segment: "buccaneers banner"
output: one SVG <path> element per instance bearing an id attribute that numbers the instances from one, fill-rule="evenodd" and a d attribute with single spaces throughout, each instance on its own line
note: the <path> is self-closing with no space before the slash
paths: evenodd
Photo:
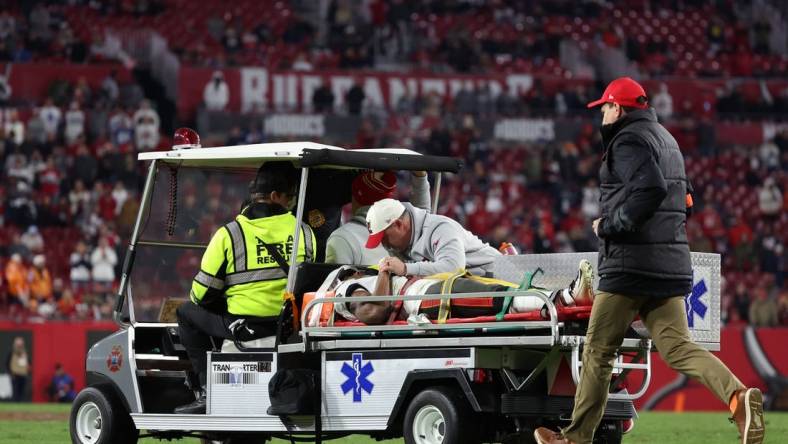
<path id="1" fill-rule="evenodd" d="M 357 82 L 363 87 L 368 105 L 393 109 L 402 98 L 422 96 L 434 93 L 442 97 L 452 97 L 461 90 L 488 87 L 491 95 L 496 96 L 503 92 L 527 92 L 533 85 L 534 78 L 529 74 L 515 74 L 488 76 L 449 76 L 384 73 L 306 72 L 275 72 L 264 68 L 248 67 L 221 71 L 229 87 L 230 97 L 228 107 L 229 111 L 278 110 L 306 111 L 311 108 L 314 91 L 324 85 L 330 89 L 335 98 L 334 106 L 341 107 L 345 105 L 345 93 Z M 178 110 L 181 118 L 189 118 L 202 102 L 204 90 L 214 71 L 206 68 L 184 68 L 180 69 Z"/>

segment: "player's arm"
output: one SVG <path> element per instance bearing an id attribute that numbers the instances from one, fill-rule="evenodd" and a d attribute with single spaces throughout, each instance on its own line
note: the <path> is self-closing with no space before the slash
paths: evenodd
<path id="1" fill-rule="evenodd" d="M 384 324 L 387 320 L 392 308 L 392 301 L 368 301 L 353 304 L 353 313 L 359 320 L 367 324 Z M 391 294 L 391 276 L 389 272 L 384 271 L 380 271 L 376 283 L 373 295 L 378 296 Z M 353 292 L 352 296 L 370 296 L 369 292 L 362 289 L 358 289 Z"/>

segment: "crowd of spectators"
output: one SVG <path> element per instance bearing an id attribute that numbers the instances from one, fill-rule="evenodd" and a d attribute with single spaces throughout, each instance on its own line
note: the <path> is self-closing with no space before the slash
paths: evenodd
<path id="1" fill-rule="evenodd" d="M 439 0 L 426 2 L 406 0 L 322 0 L 314 2 L 279 1 L 267 8 L 258 2 L 244 0 L 227 5 L 222 2 L 202 2 L 199 6 L 187 0 L 24 2 L 17 8 L 0 12 L 0 61 L 60 60 L 76 62 L 115 60 L 132 63 L 115 31 L 150 28 L 162 34 L 184 63 L 218 67 L 262 64 L 273 68 L 303 70 L 400 67 L 409 70 L 468 73 L 473 72 L 527 71 L 561 75 L 570 73 L 582 56 L 568 57 L 567 45 L 589 54 L 618 51 L 645 76 L 687 75 L 705 77 L 781 76 L 787 68 L 785 18 L 780 15 L 779 2 L 704 2 L 692 0 L 619 2 L 615 1 L 514 1 Z"/>
<path id="2" fill-rule="evenodd" d="M 37 316 L 47 319 L 104 319 L 110 317 L 123 249 L 138 209 L 141 175 L 137 152 L 167 147 L 168 139 L 161 135 L 159 114 L 136 83 L 121 84 L 113 72 L 96 88 L 83 79 L 52 84 L 46 99 L 29 109 L 3 108 L 0 133 L 0 291 L 0 316 Z M 391 112 L 370 111 L 360 81 L 344 92 L 346 109 L 337 109 L 335 91 L 322 84 L 312 98 L 313 111 L 360 116 L 361 122 L 353 147 L 404 146 L 425 153 L 465 158 L 467 168 L 444 181 L 439 212 L 454 218 L 493 245 L 508 241 L 525 253 L 592 251 L 597 247 L 589 222 L 599 216 L 597 175 L 600 161 L 599 118 L 584 107 L 599 91 L 583 85 L 548 95 L 538 82 L 523 95 L 494 95 L 488 88 L 460 90 L 454 97 L 405 95 Z M 281 58 L 282 67 L 303 70 L 337 67 L 357 69 L 406 60 L 408 68 L 463 72 L 496 70 L 501 60 L 527 59 L 543 67 L 556 60 L 564 31 L 550 17 L 583 16 L 579 26 L 595 23 L 586 32 L 598 44 L 621 48 L 642 65 L 670 75 L 671 61 L 654 62 L 654 54 L 670 54 L 672 42 L 632 41 L 608 15 L 618 10 L 604 2 L 434 2 L 337 0 L 324 2 L 325 32 L 303 14 L 292 13 L 288 2 L 277 2 L 276 11 L 290 11 L 283 26 L 272 27 L 235 13 L 207 19 L 208 35 L 222 46 L 225 56 L 210 63 L 218 68 L 263 45 L 289 45 L 298 48 L 291 59 Z M 705 110 L 692 109 L 663 84 L 652 98 L 652 103 L 685 152 L 688 176 L 694 186 L 696 204 L 687 226 L 692 250 L 723 254 L 723 318 L 728 324 L 788 325 L 788 294 L 785 282 L 788 235 L 788 131 L 779 131 L 762 144 L 741 146 L 717 140 L 709 120 L 720 114 L 759 109 L 765 114 L 788 114 L 788 93 L 772 94 L 762 84 L 757 98 L 744 98 L 732 80 L 711 94 Z M 103 17 L 123 16 L 141 20 L 163 14 L 180 2 L 84 2 L 68 6 L 39 2 L 0 13 L 0 60 L 27 61 L 54 58 L 81 62 L 120 58 L 109 35 L 94 29 L 81 41 L 68 19 L 73 8 L 88 8 Z M 779 32 L 761 17 L 733 15 L 729 2 L 720 2 L 713 16 L 708 17 L 708 53 L 716 57 L 746 49 L 757 55 L 774 54 L 772 33 Z M 480 121 L 512 116 L 581 118 L 583 127 L 573 138 L 515 143 L 482 136 Z M 204 106 L 212 111 L 225 111 L 230 97 L 227 84 L 218 70 L 203 92 Z M 678 1 L 662 6 L 643 1 L 638 7 L 661 20 L 702 9 L 704 2 Z M 252 143 L 264 140 L 259 124 L 234 128 L 220 144 Z M 506 29 L 512 25 L 524 38 L 512 43 L 506 34 L 473 29 L 471 18 Z M 179 51 L 183 63 L 201 63 L 200 53 L 183 46 Z M 730 31 L 751 25 L 749 40 Z"/>
<path id="3" fill-rule="evenodd" d="M 591 53 L 594 49 L 619 51 L 645 75 L 657 76 L 687 74 L 710 77 L 730 76 L 777 75 L 785 70 L 786 58 L 773 56 L 785 53 L 783 23 L 776 8 L 765 2 L 744 5 L 726 1 L 713 3 L 690 1 L 663 2 L 645 1 L 632 2 L 520 1 L 436 1 L 428 2 L 331 0 L 322 17 L 327 26 L 325 45 L 333 52 L 340 68 L 375 67 L 398 61 L 407 61 L 412 69 L 460 72 L 487 72 L 523 68 L 560 75 L 567 69 L 558 62 L 567 63 L 566 44 Z"/>
<path id="4" fill-rule="evenodd" d="M 116 286 L 122 237 L 127 237 L 135 220 L 141 178 L 136 152 L 158 148 L 161 141 L 158 112 L 136 90 L 138 85 L 118 85 L 114 73 L 107 76 L 100 88 L 91 88 L 83 80 L 71 85 L 60 82 L 51 88 L 52 93 L 24 118 L 15 110 L 4 111 L 4 120 L 0 128 L 0 163 L 4 167 L 0 179 L 0 267 L 3 273 L 0 288 L 0 304 L 4 315 L 13 317 L 34 315 L 49 319 L 105 319 L 111 316 L 111 295 Z"/>

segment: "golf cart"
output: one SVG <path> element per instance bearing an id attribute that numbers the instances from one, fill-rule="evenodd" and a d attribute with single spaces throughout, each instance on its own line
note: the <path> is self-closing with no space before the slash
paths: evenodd
<path id="1" fill-rule="evenodd" d="M 207 413 L 198 415 L 173 414 L 174 408 L 195 400 L 195 391 L 186 382 L 191 365 L 180 340 L 173 309 L 185 300 L 202 253 L 214 231 L 237 215 L 257 168 L 264 162 L 289 161 L 302 170 L 295 218 L 304 221 L 311 188 L 331 190 L 337 183 L 331 175 L 361 170 L 428 171 L 433 181 L 433 212 L 437 207 L 442 174 L 458 172 L 462 164 L 454 158 L 421 155 L 406 149 L 349 150 L 307 142 L 290 142 L 141 153 L 138 160 L 150 162 L 139 211 L 124 263 L 114 315 L 120 329 L 89 349 L 86 365 L 88 383 L 73 404 L 70 421 L 71 442 L 80 444 L 135 443 L 143 435 L 167 440 L 195 436 L 207 442 L 265 442 L 273 437 L 314 442 L 362 433 L 377 439 L 404 437 L 406 443 L 531 442 L 534 427 L 565 425 L 571 413 L 590 307 L 559 307 L 543 296 L 547 312 L 450 320 L 444 323 L 367 325 L 336 319 L 331 309 L 329 318 L 310 322 L 313 313 L 332 303 L 329 297 L 303 297 L 316 290 L 337 264 L 291 262 L 277 335 L 252 341 L 217 341 L 208 356 Z M 619 443 L 622 435 L 622 421 L 636 417 L 633 401 L 644 394 L 651 378 L 650 343 L 647 333 L 633 329 L 624 341 L 617 361 L 610 395 L 596 442 Z M 552 289 L 563 288 L 575 277 L 580 258 L 596 263 L 596 253 L 500 256 L 495 265 L 494 277 L 520 283 L 526 274 L 541 269 L 533 284 Z M 713 350 L 719 346 L 719 256 L 693 253 L 693 265 L 706 290 L 692 300 L 709 308 L 694 324 L 693 339 Z M 270 415 L 269 381 L 279 372 L 291 369 L 313 374 L 312 405 L 292 415 Z M 405 298 L 451 299 L 480 296 L 476 293 L 415 296 Z M 403 296 L 373 296 L 365 299 L 392 300 Z M 295 249 L 302 241 L 296 228 L 294 235 Z M 519 292 L 506 292 L 492 297 L 517 296 Z"/>

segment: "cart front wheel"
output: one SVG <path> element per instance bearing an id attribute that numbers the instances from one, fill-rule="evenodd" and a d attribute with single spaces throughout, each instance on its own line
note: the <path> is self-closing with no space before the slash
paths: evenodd
<path id="1" fill-rule="evenodd" d="M 70 416 L 70 432 L 72 444 L 129 444 L 137 442 L 139 433 L 134 427 L 128 414 L 118 400 L 109 393 L 94 387 L 88 387 L 80 392 L 73 403 Z"/>

